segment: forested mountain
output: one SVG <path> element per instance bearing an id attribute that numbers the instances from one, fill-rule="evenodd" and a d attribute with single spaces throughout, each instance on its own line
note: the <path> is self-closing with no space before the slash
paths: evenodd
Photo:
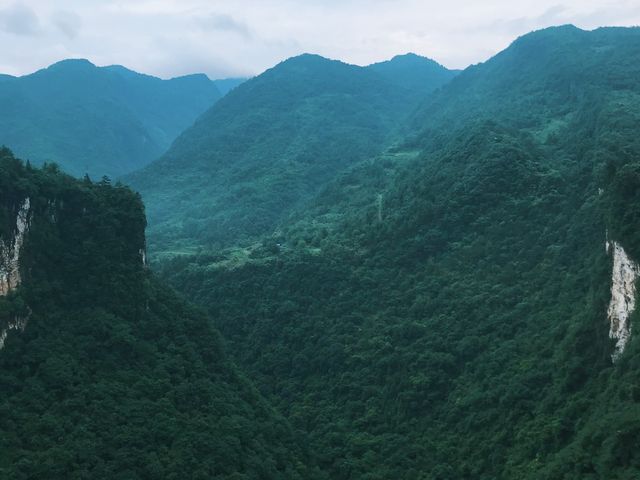
<path id="1" fill-rule="evenodd" d="M 184 251 L 189 247 L 233 244 L 242 237 L 251 237 L 270 232 L 293 211 L 300 208 L 340 171 L 377 153 L 394 139 L 397 126 L 428 93 L 448 80 L 453 74 L 430 60 L 417 57 L 411 61 L 412 68 L 393 67 L 402 60 L 391 60 L 378 74 L 375 68 L 362 68 L 312 55 L 304 55 L 286 61 L 236 88 L 201 117 L 194 126 L 181 135 L 163 158 L 125 179 L 142 193 L 147 207 L 154 250 L 165 252 Z M 410 77 L 415 74 L 415 81 L 397 82 L 395 77 L 402 72 Z M 420 68 L 421 63 L 426 64 L 427 72 Z"/>
<path id="2" fill-rule="evenodd" d="M 207 307 L 230 345 L 229 351 L 297 430 L 306 432 L 321 467 L 332 479 L 634 479 L 640 474 L 640 342 L 631 325 L 640 320 L 633 308 L 640 255 L 640 236 L 635 227 L 640 220 L 640 140 L 640 29 L 606 28 L 589 32 L 568 26 L 529 33 L 491 60 L 466 70 L 423 102 L 404 128 L 405 140 L 377 155 L 363 147 L 346 167 L 274 234 L 253 245 L 180 256 L 157 264 L 159 270 L 194 301 Z M 254 168 L 224 180 L 250 191 L 286 187 L 269 183 L 272 173 Z M 246 136 L 228 136 L 224 145 L 246 146 Z M 219 220 L 221 215 L 203 202 L 198 213 Z M 233 106 L 232 94 L 203 118 Z M 200 145 L 194 142 L 189 160 L 200 162 Z M 236 195 L 234 209 L 240 209 L 247 196 Z M 332 148 L 341 149 L 342 140 L 333 135 Z M 165 173 L 172 173 L 168 156 L 162 164 Z M 354 144 L 344 144 L 345 153 L 354 151 Z M 244 229 L 230 231 L 240 239 Z"/>
<path id="3" fill-rule="evenodd" d="M 14 150 L 18 155 L 35 163 L 56 162 L 69 173 L 79 177 L 87 173 L 92 177 L 117 176 L 140 168 L 160 156 L 183 130 L 190 126 L 198 116 L 218 100 L 221 95 L 215 83 L 203 75 L 193 75 L 165 80 L 137 73 L 120 66 L 97 67 L 86 60 L 65 60 L 33 74 L 20 77 L 3 77 L 0 81 L 0 143 Z"/>
<path id="4" fill-rule="evenodd" d="M 141 199 L 124 186 L 79 181 L 58 172 L 54 166 L 39 170 L 24 165 L 5 149 L 0 151 L 0 478 L 7 479 L 116 479 L 299 479 L 320 478 L 311 467 L 303 442 L 226 357 L 219 335 L 205 315 L 159 283 L 144 265 L 145 221 Z"/>
<path id="5" fill-rule="evenodd" d="M 640 66 L 632 64 L 636 56 L 637 28 L 603 28 L 593 31 L 586 31 L 568 25 L 539 31 L 517 39 L 511 46 L 486 63 L 470 67 L 452 82 L 448 89 L 431 97 L 416 114 L 410 126 L 413 131 L 420 131 L 426 140 L 432 137 L 430 130 L 449 130 L 464 126 L 478 117 L 495 119 L 520 129 L 527 129 L 538 135 L 552 135 L 575 116 L 577 109 L 593 102 L 603 102 L 635 88 L 635 81 L 640 73 Z"/>

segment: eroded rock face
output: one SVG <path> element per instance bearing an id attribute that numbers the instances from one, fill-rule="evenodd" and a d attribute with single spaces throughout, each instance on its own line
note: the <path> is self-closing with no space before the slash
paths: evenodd
<path id="1" fill-rule="evenodd" d="M 20 257 L 25 235 L 28 231 L 30 214 L 30 199 L 26 198 L 19 208 L 16 220 L 16 226 L 12 238 L 0 240 L 0 296 L 5 296 L 20 285 L 21 281 L 20 270 Z M 18 330 L 23 331 L 28 321 L 28 317 L 20 317 L 16 316 L 5 324 L 0 330 L 0 350 L 3 348 L 7 337 L 10 330 Z"/>
<path id="2" fill-rule="evenodd" d="M 28 318 L 20 317 L 16 317 L 11 321 L 9 321 L 6 327 L 0 330 L 0 350 L 4 349 L 4 345 L 7 337 L 10 330 L 17 330 L 24 331 L 27 324 Z"/>
<path id="3" fill-rule="evenodd" d="M 0 296 L 5 296 L 19 285 L 21 281 L 19 268 L 20 256 L 25 235 L 28 229 L 29 224 L 30 206 L 30 199 L 26 198 L 20 207 L 17 215 L 16 224 L 16 228 L 13 237 L 0 241 Z"/>
<path id="4" fill-rule="evenodd" d="M 610 324 L 609 337 L 616 340 L 615 349 L 611 358 L 615 362 L 623 352 L 631 335 L 630 317 L 635 308 L 636 298 L 636 292 L 635 283 L 640 275 L 640 268 L 637 263 L 630 259 L 621 245 L 616 242 L 608 242 L 607 251 L 613 251 L 614 259 L 612 276 L 611 299 L 608 309 L 608 317 Z"/>

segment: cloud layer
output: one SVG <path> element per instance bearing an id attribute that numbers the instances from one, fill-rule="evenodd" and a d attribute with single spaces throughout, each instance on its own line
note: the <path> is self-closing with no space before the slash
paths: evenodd
<path id="1" fill-rule="evenodd" d="M 0 73 L 26 74 L 64 58 L 87 58 L 98 65 L 122 64 L 139 71 L 165 77 L 203 71 L 213 78 L 256 74 L 288 57 L 306 52 L 311 52 L 357 64 L 367 64 L 410 51 L 433 58 L 451 68 L 460 68 L 485 60 L 505 47 L 518 36 L 532 30 L 548 26 L 569 23 L 588 29 L 606 25 L 626 26 L 640 25 L 640 3 L 636 0 L 487 0 L 480 2 L 472 0 L 275 0 L 104 0 L 0 0 Z"/>

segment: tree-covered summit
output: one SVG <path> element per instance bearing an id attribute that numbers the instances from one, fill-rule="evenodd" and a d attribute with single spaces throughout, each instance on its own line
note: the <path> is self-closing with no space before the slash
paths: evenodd
<path id="1" fill-rule="evenodd" d="M 434 60 L 411 53 L 400 55 L 394 57 L 388 61 L 376 63 L 369 66 L 367 68 L 380 74 L 392 82 L 416 92 L 422 91 L 427 92 L 433 91 L 445 84 L 460 72 L 456 70 L 449 70 Z"/>
<path id="2" fill-rule="evenodd" d="M 137 73 L 120 66 L 98 67 L 85 59 L 69 59 L 54 64 L 49 67 L 21 77 L 4 77 L 0 84 L 0 145 L 4 145 L 36 164 L 55 161 L 67 172 L 75 176 L 82 176 L 87 173 L 96 178 L 106 175 L 114 177 L 141 168 L 162 154 L 176 137 L 221 96 L 214 82 L 203 75 L 193 75 L 166 80 Z"/>
<path id="3" fill-rule="evenodd" d="M 308 54 L 289 59 L 238 87 L 199 118 L 195 125 L 183 133 L 164 156 L 143 170 L 127 177 L 126 181 L 144 195 L 149 214 L 153 250 L 169 252 L 219 244 L 228 245 L 243 236 L 249 238 L 270 232 L 293 211 L 300 208 L 340 171 L 375 154 L 395 139 L 396 129 L 417 103 L 436 87 L 446 82 L 454 74 L 441 68 L 426 81 L 422 72 L 414 72 L 422 81 L 404 87 L 373 68 L 364 68 Z"/>

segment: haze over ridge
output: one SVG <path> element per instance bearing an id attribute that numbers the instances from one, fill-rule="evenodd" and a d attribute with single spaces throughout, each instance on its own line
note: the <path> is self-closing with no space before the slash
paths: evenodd
<path id="1" fill-rule="evenodd" d="M 108 0 L 98 4 L 69 0 L 52 3 L 44 0 L 1 0 L 0 5 L 0 42 L 11 46 L 0 59 L 0 72 L 16 75 L 33 71 L 63 58 L 76 57 L 88 58 L 98 65 L 120 64 L 164 78 L 201 71 L 213 78 L 256 75 L 284 59 L 305 52 L 312 52 L 358 65 L 366 65 L 388 58 L 397 53 L 410 51 L 436 59 L 448 68 L 458 69 L 487 59 L 507 46 L 513 38 L 539 28 L 570 23 L 585 29 L 592 29 L 602 25 L 629 26 L 640 24 L 640 6 L 632 0 L 612 1 L 592 0 L 555 0 L 508 2 L 504 0 L 493 0 L 480 4 L 466 0 L 455 0 L 447 3 L 415 0 L 365 2 L 361 0 L 299 3 L 289 0 L 230 2 L 195 0 L 174 0 L 127 2 Z M 23 50 L 33 52 L 28 56 L 22 55 Z"/>

